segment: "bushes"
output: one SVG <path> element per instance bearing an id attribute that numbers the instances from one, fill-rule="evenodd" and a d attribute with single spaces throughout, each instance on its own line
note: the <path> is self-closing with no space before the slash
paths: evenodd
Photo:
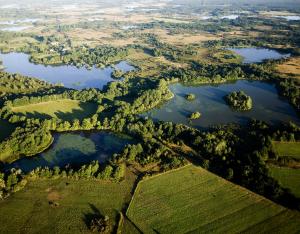
<path id="1" fill-rule="evenodd" d="M 300 112 L 300 86 L 299 82 L 293 79 L 286 79 L 283 81 L 279 82 L 277 86 L 281 95 L 287 98 L 291 104 L 295 107 L 298 112 Z"/>
<path id="2" fill-rule="evenodd" d="M 193 112 L 190 116 L 189 118 L 192 120 L 195 120 L 200 118 L 201 117 L 201 113 L 199 112 Z"/>
<path id="3" fill-rule="evenodd" d="M 191 101 L 195 100 L 196 96 L 194 94 L 190 93 L 191 94 L 188 94 L 185 96 L 186 100 Z"/>
<path id="4" fill-rule="evenodd" d="M 251 97 L 247 95 L 242 91 L 237 91 L 239 92 L 233 92 L 224 97 L 229 106 L 236 110 L 243 111 L 249 110 L 252 109 L 252 101 Z"/>
<path id="5" fill-rule="evenodd" d="M 52 143 L 53 139 L 51 134 L 49 130 L 44 127 L 36 126 L 25 126 L 24 128 L 18 127 L 7 140 L 0 143 L 0 161 L 10 161 L 14 160 L 18 158 L 22 155 L 27 156 L 31 156 L 36 154 L 44 150 Z"/>
<path id="6" fill-rule="evenodd" d="M 29 180 L 42 179 L 54 179 L 65 178 L 78 180 L 79 179 L 93 179 L 110 180 L 118 182 L 124 178 L 126 169 L 126 165 L 124 163 L 120 164 L 108 164 L 104 167 L 100 165 L 98 161 L 92 161 L 90 164 L 84 165 L 77 169 L 73 169 L 69 167 L 63 168 L 55 167 L 52 169 L 47 167 L 43 168 L 37 168 L 33 170 L 27 174 L 23 174 L 20 169 L 11 169 L 11 171 L 6 173 L 0 173 L 0 200 L 8 196 L 12 193 L 16 192 L 24 188 Z"/>
<path id="7" fill-rule="evenodd" d="M 0 172 L 0 199 L 3 199 L 10 195 L 10 193 L 16 192 L 22 189 L 26 186 L 27 182 L 27 179 L 21 174 L 21 170 L 16 170 L 14 169 L 9 172 L 10 173 L 5 174 Z"/>

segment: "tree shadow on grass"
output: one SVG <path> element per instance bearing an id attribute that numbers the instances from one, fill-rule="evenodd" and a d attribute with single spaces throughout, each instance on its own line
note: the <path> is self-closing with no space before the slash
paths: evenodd
<path id="1" fill-rule="evenodd" d="M 28 118 L 43 119 L 43 120 L 45 119 L 49 119 L 53 118 L 52 116 L 47 114 L 38 112 L 37 111 L 29 112 L 31 111 L 26 111 L 26 113 L 24 114 L 18 114 L 21 116 L 26 116 Z"/>
<path id="2" fill-rule="evenodd" d="M 96 218 L 96 219 L 103 218 L 104 216 L 96 206 L 90 203 L 89 204 L 89 205 L 92 211 L 88 213 L 84 214 L 83 220 L 85 223 L 87 227 L 89 227 L 92 221 L 92 220 Z"/>
<path id="3" fill-rule="evenodd" d="M 82 102 L 78 104 L 80 109 L 72 109 L 72 110 L 68 112 L 58 111 L 54 113 L 59 119 L 66 120 L 70 121 L 76 118 L 77 119 L 81 120 L 85 118 L 90 117 L 94 114 L 95 114 L 97 109 L 97 105 L 93 103 L 86 103 Z"/>

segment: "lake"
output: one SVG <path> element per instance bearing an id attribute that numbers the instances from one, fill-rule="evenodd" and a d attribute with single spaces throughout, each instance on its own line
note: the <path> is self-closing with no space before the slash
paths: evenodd
<path id="1" fill-rule="evenodd" d="M 290 54 L 283 54 L 278 52 L 278 51 L 265 48 L 229 48 L 227 49 L 236 53 L 244 58 L 243 63 L 258 63 L 262 62 L 267 59 L 279 59 L 283 58 L 290 57 Z"/>
<path id="2" fill-rule="evenodd" d="M 76 165 L 80 165 L 88 163 L 94 160 L 98 160 L 100 162 L 104 162 L 114 154 L 120 152 L 126 144 L 133 143 L 133 139 L 123 135 L 118 135 L 108 132 L 78 132 L 74 133 L 54 133 L 54 142 L 50 148 L 44 152 L 36 156 L 24 158 L 18 160 L 6 166 L 5 169 L 16 168 L 20 168 L 23 172 L 28 172 L 38 167 L 51 167 L 58 166 L 63 167 L 69 164 Z"/>
<path id="3" fill-rule="evenodd" d="M 52 84 L 57 84 L 62 83 L 65 87 L 74 89 L 97 88 L 102 89 L 104 85 L 114 80 L 111 75 L 115 68 L 110 67 L 102 68 L 104 69 L 94 67 L 89 70 L 85 67 L 79 68 L 69 65 L 49 66 L 38 64 L 31 63 L 29 60 L 29 55 L 22 53 L 15 53 L 1 54 L 0 52 L 0 60 L 2 60 L 5 68 L 4 70 L 11 73 L 18 73 L 25 76 L 35 77 L 48 82 Z M 125 72 L 130 71 L 136 69 L 125 61 L 122 61 L 115 65 L 116 68 Z"/>
<path id="4" fill-rule="evenodd" d="M 161 106 L 150 111 L 142 116 L 149 116 L 155 120 L 170 121 L 189 125 L 201 129 L 205 129 L 214 125 L 234 123 L 245 124 L 252 118 L 265 121 L 271 124 L 275 124 L 282 121 L 291 121 L 300 124 L 300 121 L 294 109 L 286 100 L 279 97 L 276 90 L 275 85 L 259 81 L 254 81 L 240 80 L 235 83 L 222 84 L 217 86 L 211 85 L 206 85 L 194 87 L 188 87 L 178 83 L 170 86 L 171 91 L 175 94 L 174 98 Z M 225 102 L 223 97 L 231 92 L 242 90 L 247 94 L 250 95 L 253 101 L 253 109 L 245 112 L 238 112 L 231 109 Z M 188 118 L 191 113 L 197 111 L 199 111 L 202 115 L 199 119 L 191 121 Z M 195 94 L 196 98 L 194 101 L 188 101 L 184 96 L 190 93 Z"/>
<path id="5" fill-rule="evenodd" d="M 292 15 L 282 16 L 284 15 L 280 16 L 281 15 L 277 16 L 272 16 L 276 18 L 281 18 L 286 20 L 289 21 L 299 21 L 300 20 L 300 16 L 298 15 Z"/>

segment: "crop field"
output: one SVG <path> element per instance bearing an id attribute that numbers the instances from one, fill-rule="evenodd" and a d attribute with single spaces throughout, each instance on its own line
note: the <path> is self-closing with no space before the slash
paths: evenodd
<path id="1" fill-rule="evenodd" d="M 289 168 L 287 167 L 282 167 L 270 166 L 270 168 L 271 176 L 277 180 L 278 180 L 282 187 L 290 189 L 292 193 L 296 196 L 300 198 L 300 169 Z"/>
<path id="2" fill-rule="evenodd" d="M 61 100 L 45 102 L 40 103 L 36 104 L 32 104 L 13 108 L 13 111 L 22 115 L 26 115 L 27 117 L 34 118 L 48 119 L 54 117 L 65 120 L 72 120 L 76 118 L 79 120 L 92 115 L 96 112 L 96 104 L 92 103 L 84 103 L 79 101 L 73 100 L 68 100 L 64 99 L 66 100 Z"/>
<path id="3" fill-rule="evenodd" d="M 0 233 L 90 233 L 87 225 L 89 219 L 95 215 L 100 214 L 109 216 L 113 226 L 116 228 L 119 217 L 119 212 L 123 209 L 124 203 L 128 203 L 131 197 L 130 192 L 136 177 L 127 172 L 126 179 L 119 183 L 102 181 L 82 180 L 78 181 L 65 179 L 49 180 L 38 179 L 38 180 L 29 182 L 25 189 L 16 193 L 4 201 L 0 201 Z M 56 204 L 56 206 L 51 205 L 51 202 Z"/>
<path id="4" fill-rule="evenodd" d="M 139 183 L 129 207 L 127 211 L 127 216 L 143 233 L 184 233 L 188 232 L 203 233 L 234 233 L 247 232 L 252 233 L 276 231 L 276 233 L 294 233 L 300 230 L 300 214 L 286 209 L 270 201 L 243 188 L 233 184 L 201 168 L 190 165 L 189 166 L 147 179 Z"/>
<path id="5" fill-rule="evenodd" d="M 273 146 L 276 152 L 277 152 L 279 156 L 286 156 L 293 157 L 297 159 L 300 159 L 300 142 L 273 142 Z"/>

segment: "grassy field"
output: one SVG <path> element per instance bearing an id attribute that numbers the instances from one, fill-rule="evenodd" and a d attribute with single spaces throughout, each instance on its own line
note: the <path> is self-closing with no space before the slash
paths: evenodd
<path id="1" fill-rule="evenodd" d="M 276 230 L 276 233 L 294 233 L 300 230 L 300 214 L 295 212 L 290 211 L 268 200 L 245 189 L 231 183 L 203 169 L 190 165 L 180 169 L 147 179 L 139 183 L 133 198 L 127 211 L 127 216 L 143 233 L 185 233 L 189 232 L 200 233 L 238 233 L 243 232 L 254 233 L 271 232 Z"/>
<path id="2" fill-rule="evenodd" d="M 289 59 L 288 60 L 288 61 L 282 64 L 277 65 L 277 67 L 276 68 L 279 73 L 281 73 L 284 77 L 295 78 L 300 80 L 300 57 L 294 57 Z"/>
<path id="3" fill-rule="evenodd" d="M 37 180 L 29 183 L 24 190 L 16 193 L 6 200 L 0 202 L 0 233 L 89 233 L 86 223 L 90 217 L 98 213 L 109 216 L 112 221 L 115 229 L 119 218 L 119 213 L 123 208 L 125 203 L 129 202 L 131 197 L 130 192 L 136 177 L 132 173 L 127 173 L 126 180 L 118 183 L 84 180 L 77 181 L 60 179 L 56 180 Z M 51 201 L 59 203 L 56 207 L 50 204 Z"/>
<path id="4" fill-rule="evenodd" d="M 287 167 L 282 167 L 270 166 L 270 170 L 271 174 L 272 177 L 279 181 L 280 184 L 285 188 L 289 188 L 294 195 L 300 198 L 300 169 L 289 168 Z"/>
<path id="5" fill-rule="evenodd" d="M 282 156 L 286 156 L 293 157 L 299 159 L 300 159 L 300 142 L 273 142 L 273 146 L 275 150 L 278 154 L 278 155 L 282 157 Z"/>
<path id="6" fill-rule="evenodd" d="M 66 99 L 65 100 L 61 100 L 45 102 L 23 106 L 13 108 L 13 111 L 22 115 L 25 115 L 31 118 L 48 119 L 54 117 L 59 118 L 65 120 L 72 120 L 76 118 L 79 120 L 92 115 L 96 112 L 96 104 L 92 103 L 83 103 L 79 101 Z"/>

